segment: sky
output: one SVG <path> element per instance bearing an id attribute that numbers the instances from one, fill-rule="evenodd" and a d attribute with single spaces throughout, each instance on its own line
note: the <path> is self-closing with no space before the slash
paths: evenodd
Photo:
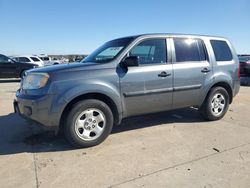
<path id="1" fill-rule="evenodd" d="M 71 0 L 0 0 L 0 53 L 7 55 L 36 54 L 88 54 L 107 41 L 117 38 L 131 35 L 149 33 L 173 33 L 200 34 L 222 36 L 229 38 L 232 42 L 238 54 L 239 53 L 250 53 L 250 0 L 157 0 Z"/>

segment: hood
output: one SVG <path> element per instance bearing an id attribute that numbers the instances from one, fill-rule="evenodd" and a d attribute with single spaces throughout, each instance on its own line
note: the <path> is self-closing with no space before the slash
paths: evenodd
<path id="1" fill-rule="evenodd" d="M 100 68 L 102 67 L 103 69 L 103 64 L 91 62 L 85 63 L 73 63 L 65 64 L 53 65 L 45 67 L 33 69 L 27 72 L 44 72 L 49 73 L 65 71 L 80 70 L 85 70 L 94 69 L 100 66 Z"/>

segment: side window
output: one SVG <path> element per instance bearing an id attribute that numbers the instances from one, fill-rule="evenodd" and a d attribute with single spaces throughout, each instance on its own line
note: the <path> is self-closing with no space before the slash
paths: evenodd
<path id="1" fill-rule="evenodd" d="M 29 57 L 35 62 L 39 62 L 40 60 L 38 58 L 34 57 Z"/>
<path id="2" fill-rule="evenodd" d="M 216 61 L 231 61 L 232 59 L 232 54 L 230 49 L 226 41 L 215 40 L 211 40 L 210 42 L 211 44 L 215 55 Z"/>
<path id="3" fill-rule="evenodd" d="M 30 60 L 28 58 L 24 57 L 19 57 L 19 62 L 30 62 Z"/>
<path id="4" fill-rule="evenodd" d="M 19 58 L 17 57 L 13 57 L 12 59 L 18 62 L 19 62 Z"/>
<path id="5" fill-rule="evenodd" d="M 139 58 L 139 64 L 165 64 L 167 60 L 167 54 L 166 43 L 166 39 L 149 39 L 140 43 L 136 46 L 132 48 L 133 49 L 129 52 L 129 56 L 138 56 Z"/>
<path id="6" fill-rule="evenodd" d="M 0 55 L 0 63 L 9 63 L 8 58 L 6 56 Z"/>
<path id="7" fill-rule="evenodd" d="M 204 48 L 205 46 L 202 40 L 198 39 L 182 38 L 174 38 L 175 51 L 176 55 L 176 62 L 196 61 L 202 61 L 207 60 L 206 53 L 205 49 Z"/>

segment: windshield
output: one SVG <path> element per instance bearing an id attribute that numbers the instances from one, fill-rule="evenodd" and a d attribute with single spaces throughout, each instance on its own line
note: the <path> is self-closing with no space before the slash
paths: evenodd
<path id="1" fill-rule="evenodd" d="M 96 50 L 82 61 L 83 63 L 88 62 L 95 62 L 102 63 L 110 61 L 116 58 L 123 50 L 133 39 L 132 37 L 128 38 L 125 38 L 113 40 L 106 43 Z"/>

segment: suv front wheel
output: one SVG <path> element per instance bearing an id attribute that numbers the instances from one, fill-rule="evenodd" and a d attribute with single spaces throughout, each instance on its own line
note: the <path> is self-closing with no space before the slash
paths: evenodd
<path id="1" fill-rule="evenodd" d="M 87 100 L 81 101 L 77 103 L 73 106 L 66 119 L 64 126 L 64 133 L 66 137 L 73 146 L 78 147 L 89 147 L 97 145 L 102 142 L 107 138 L 111 131 L 113 126 L 113 116 L 112 112 L 108 106 L 108 105 L 101 101 L 93 99 L 89 99 Z"/>
<path id="2" fill-rule="evenodd" d="M 201 109 L 200 108 L 202 114 L 205 119 L 212 121 L 221 119 L 225 114 L 227 112 L 229 105 L 229 97 L 228 93 L 226 89 L 222 87 L 216 87 L 212 88 L 202 106 Z"/>

